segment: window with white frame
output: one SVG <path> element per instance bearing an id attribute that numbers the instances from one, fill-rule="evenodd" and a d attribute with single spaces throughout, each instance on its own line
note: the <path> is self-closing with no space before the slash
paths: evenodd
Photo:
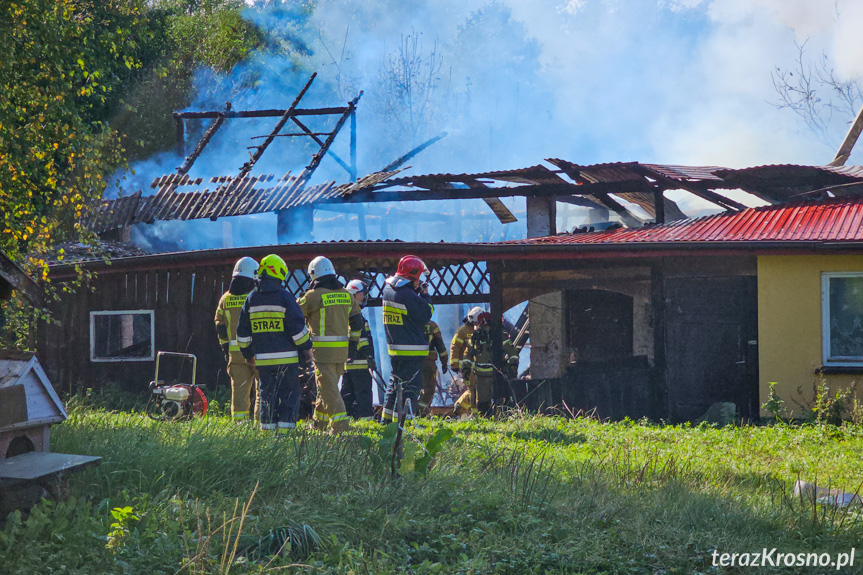
<path id="1" fill-rule="evenodd" d="M 863 273 L 859 272 L 822 273 L 822 305 L 823 361 L 825 366 L 863 366 Z"/>
<path id="2" fill-rule="evenodd" d="M 154 310 L 122 310 L 120 311 L 95 311 L 90 313 L 90 360 L 96 362 L 145 361 L 154 360 Z"/>

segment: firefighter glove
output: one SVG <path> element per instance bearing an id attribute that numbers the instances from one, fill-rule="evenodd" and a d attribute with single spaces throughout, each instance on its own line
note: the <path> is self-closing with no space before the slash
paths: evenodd
<path id="1" fill-rule="evenodd" d="M 376 371 L 377 371 L 377 367 L 376 362 L 374 358 L 369 358 L 368 361 L 368 365 L 371 370 Z"/>
<path id="2" fill-rule="evenodd" d="M 446 374 L 448 369 L 448 356 L 446 355 L 441 355 L 440 358 L 441 368 L 441 372 L 442 374 Z"/>
<path id="3" fill-rule="evenodd" d="M 227 343 L 221 345 L 222 351 L 226 362 L 229 362 L 230 358 L 229 344 Z"/>

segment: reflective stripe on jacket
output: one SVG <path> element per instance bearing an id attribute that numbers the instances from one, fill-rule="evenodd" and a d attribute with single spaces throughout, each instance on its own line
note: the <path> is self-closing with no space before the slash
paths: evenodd
<path id="1" fill-rule="evenodd" d="M 229 292 L 225 292 L 221 297 L 218 304 L 215 315 L 215 322 L 216 326 L 225 326 L 225 330 L 228 336 L 228 339 L 219 336 L 219 341 L 220 345 L 229 345 L 230 358 L 232 362 L 243 362 L 244 360 L 237 342 L 237 329 L 241 309 L 248 295 L 249 294 L 235 295 Z"/>
<path id="2" fill-rule="evenodd" d="M 452 340 L 450 348 L 450 365 L 453 370 L 459 369 L 461 360 L 464 359 L 464 353 L 469 339 L 473 333 L 473 327 L 468 323 L 463 323 L 456 332 Z"/>
<path id="3" fill-rule="evenodd" d="M 465 359 L 469 361 L 471 366 L 471 371 L 478 376 L 492 376 L 494 369 L 492 362 L 492 348 L 490 336 L 487 331 L 476 329 L 467 342 L 467 346 L 465 352 Z"/>
<path id="4" fill-rule="evenodd" d="M 408 280 L 394 275 L 386 280 L 382 295 L 383 305 L 383 320 L 389 356 L 425 358 L 429 352 L 429 345 L 424 326 L 429 322 L 434 311 L 430 296 L 417 294 Z"/>
<path id="5" fill-rule="evenodd" d="M 263 277 L 258 287 L 249 294 L 241 310 L 237 332 L 237 342 L 243 356 L 248 359 L 255 358 L 257 366 L 264 366 L 294 364 L 298 363 L 298 353 L 311 348 L 310 334 L 305 324 L 305 319 L 296 301 L 290 293 L 285 290 L 277 279 L 269 277 Z"/>
<path id="6" fill-rule="evenodd" d="M 304 314 L 312 336 L 315 360 L 322 363 L 345 363 L 348 358 L 349 340 L 358 341 L 362 324 L 356 325 L 357 329 L 352 332 L 351 323 L 357 324 L 362 318 L 359 305 L 351 294 L 343 288 L 335 289 L 317 286 L 310 289 L 299 299 L 298 304 Z"/>
<path id="7" fill-rule="evenodd" d="M 373 340 L 368 322 L 363 318 L 363 327 L 360 333 L 355 354 L 351 361 L 347 362 L 345 368 L 349 370 L 361 369 L 364 370 L 369 368 L 369 359 L 374 360 L 375 356 Z"/>

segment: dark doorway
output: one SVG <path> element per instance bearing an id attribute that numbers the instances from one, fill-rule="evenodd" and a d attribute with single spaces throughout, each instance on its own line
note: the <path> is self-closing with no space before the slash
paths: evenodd
<path id="1" fill-rule="evenodd" d="M 588 290 L 567 290 L 567 301 L 570 347 L 575 349 L 578 362 L 602 361 L 633 356 L 633 298 L 624 294 L 609 291 L 588 289 Z"/>
<path id="2" fill-rule="evenodd" d="M 711 404 L 718 402 L 734 402 L 741 417 L 754 419 L 758 417 L 757 319 L 757 279 L 753 277 L 723 277 L 719 278 L 673 278 L 665 280 L 667 323 L 666 342 L 668 405 L 670 418 L 674 421 L 694 420 L 702 416 Z"/>
<path id="3" fill-rule="evenodd" d="M 6 459 L 34 451 L 34 446 L 31 440 L 25 436 L 16 436 L 10 443 L 7 450 Z"/>

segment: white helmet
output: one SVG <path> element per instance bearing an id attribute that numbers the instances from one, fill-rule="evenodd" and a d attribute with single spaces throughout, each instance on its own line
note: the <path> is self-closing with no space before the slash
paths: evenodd
<path id="1" fill-rule="evenodd" d="M 346 286 L 346 290 L 353 295 L 361 292 L 365 292 L 366 286 L 363 281 L 358 279 L 354 279 L 349 282 Z"/>
<path id="2" fill-rule="evenodd" d="M 257 261 L 250 257 L 243 257 L 236 262 L 233 270 L 232 277 L 245 277 L 250 279 L 254 279 L 259 266 Z"/>
<path id="3" fill-rule="evenodd" d="M 325 257 L 321 256 L 316 256 L 310 263 L 308 267 L 308 274 L 312 282 L 328 275 L 335 275 L 335 270 L 331 261 Z"/>
<path id="4" fill-rule="evenodd" d="M 478 306 L 473 308 L 468 312 L 467 317 L 468 322 L 475 325 L 478 321 L 479 315 L 485 311 L 480 307 Z"/>

